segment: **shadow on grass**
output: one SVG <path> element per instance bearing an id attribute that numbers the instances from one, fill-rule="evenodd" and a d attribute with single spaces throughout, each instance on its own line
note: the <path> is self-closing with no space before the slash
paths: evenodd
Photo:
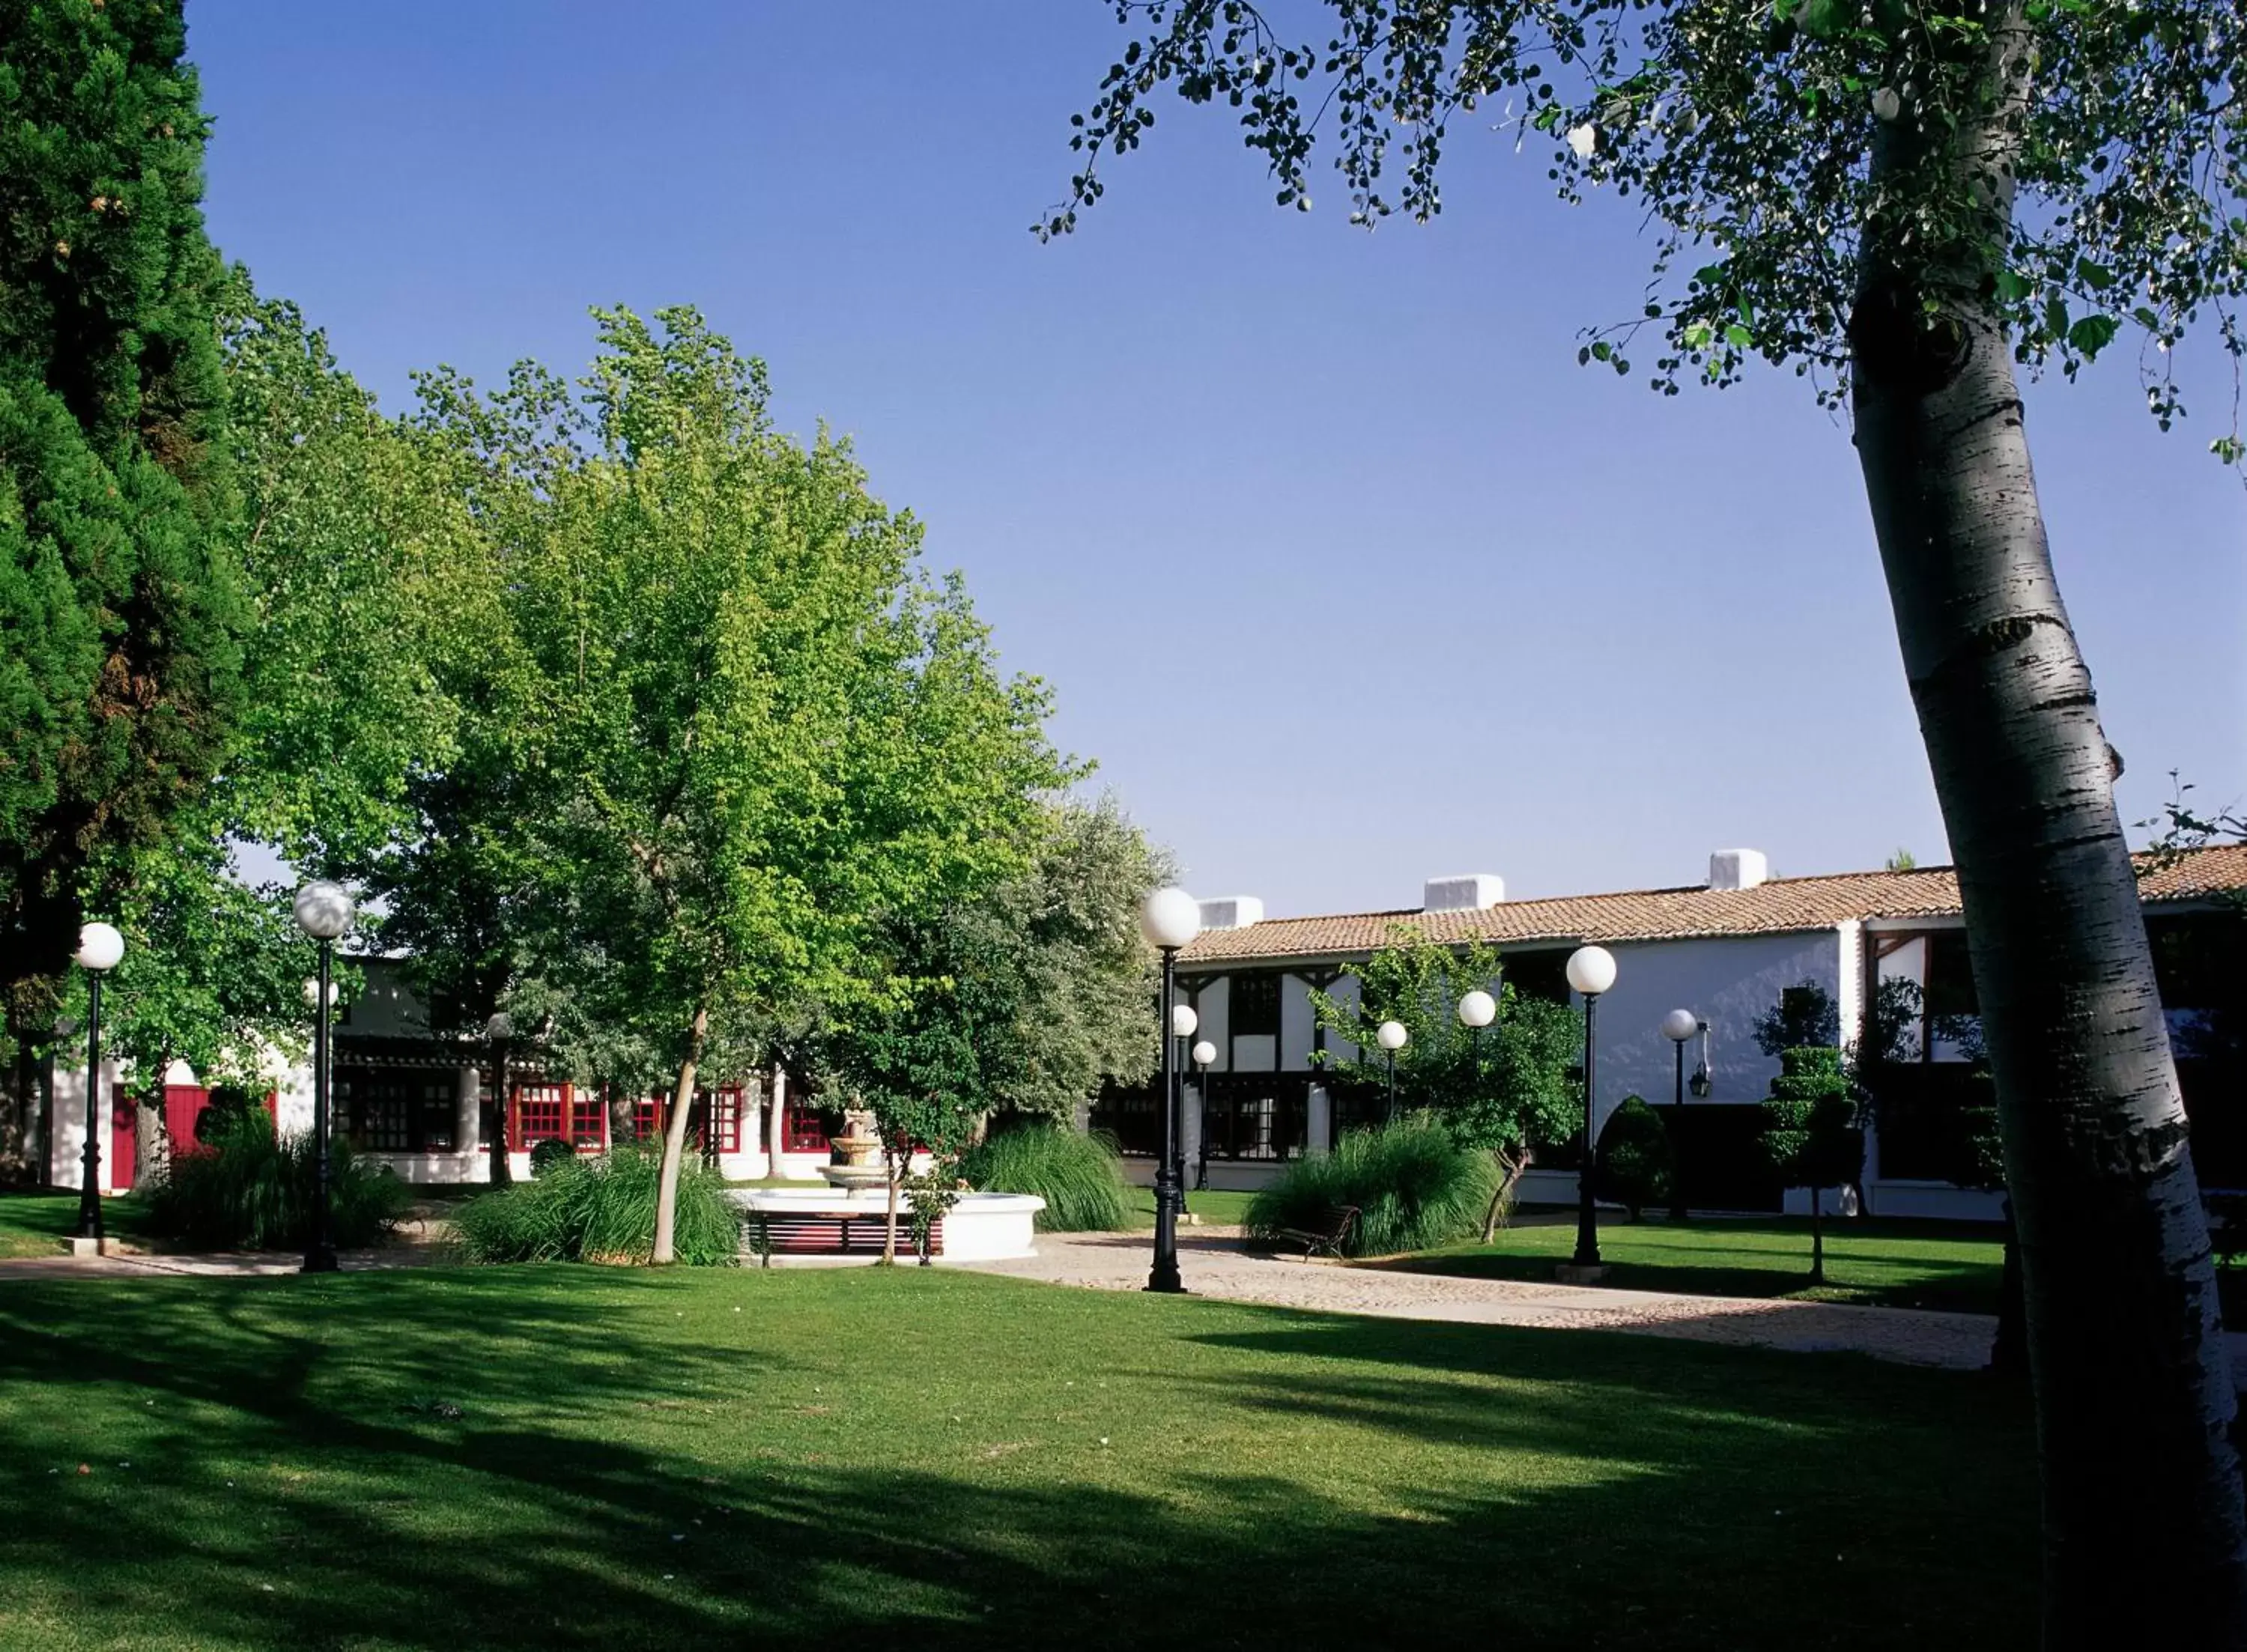
<path id="1" fill-rule="evenodd" d="M 1813 1286 L 1808 1278 L 1811 1242 L 1807 1225 L 1697 1224 L 1684 1226 L 1602 1222 L 1601 1239 L 1611 1287 L 1750 1298 L 1778 1297 L 1991 1314 L 1998 1309 L 2002 1250 L 1991 1235 L 1940 1230 L 1900 1232 L 1874 1223 L 1835 1223 L 1827 1230 L 1826 1285 Z M 1526 1232 L 1513 1229 L 1492 1246 L 1465 1245 L 1375 1265 L 1397 1271 L 1547 1283 L 1570 1248 L 1567 1232 L 1548 1226 Z M 1929 1254 L 1923 1245 L 1972 1243 L 1989 1253 L 1968 1257 Z"/>
<path id="2" fill-rule="evenodd" d="M 741 1421 L 802 1410 L 789 1339 L 743 1335 L 725 1348 L 698 1314 L 724 1303 L 704 1280 L 498 1271 L 125 1287 L 21 1285 L 1 1302 L 0 1469 L 14 1528 L 0 1563 L 0 1639 L 11 1648 L 115 1643 L 290 1648 L 733 1647 L 769 1637 L 819 1644 L 1328 1647 L 1473 1636 L 1526 1646 L 1861 1647 L 1868 1640 L 2025 1647 L 2034 1560 L 2028 1434 L 2017 1404 L 1964 1377 L 1640 1341 L 1097 1296 L 959 1276 L 823 1289 L 809 1280 L 760 1283 L 747 1304 L 803 1314 L 815 1347 L 838 1337 L 905 1381 L 884 1410 L 803 1440 Z M 1073 1358 L 1144 1399 L 1153 1438 L 1138 1457 L 1054 1439 L 1063 1422 L 1037 1362 Z M 981 1381 L 1001 1394 L 1014 1438 L 970 1446 L 943 1432 L 947 1395 Z M 36 1423 L 24 1396 L 55 1396 L 134 1440 L 132 1469 Z M 960 1353 L 962 1310 L 1008 1345 Z M 58 1462 L 58 1445 L 93 1457 L 92 1477 Z"/>

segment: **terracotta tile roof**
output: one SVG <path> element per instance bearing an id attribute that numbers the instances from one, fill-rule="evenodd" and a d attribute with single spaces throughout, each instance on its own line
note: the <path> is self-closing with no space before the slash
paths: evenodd
<path id="1" fill-rule="evenodd" d="M 1410 923 L 1429 940 L 1442 942 L 1618 942 L 1761 934 L 1827 928 L 1852 919 L 1957 916 L 1962 908 L 1952 867 L 1773 879 L 1745 891 L 1713 891 L 1699 886 L 1514 901 L 1474 911 L 1431 912 L 1409 910 L 1266 920 L 1238 929 L 1205 932 L 1178 955 L 1182 966 L 1234 960 L 1363 955 L 1383 945 L 1391 925 Z M 2148 901 L 2176 900 L 2247 889 L 2247 845 L 2223 845 L 2189 852 L 2170 864 L 2148 870 L 2148 857 L 2140 857 L 2142 893 Z"/>

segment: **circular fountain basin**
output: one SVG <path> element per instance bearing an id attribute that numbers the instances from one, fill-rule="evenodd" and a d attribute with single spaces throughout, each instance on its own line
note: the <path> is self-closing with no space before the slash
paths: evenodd
<path id="1" fill-rule="evenodd" d="M 777 1249 L 814 1253 L 859 1253 L 868 1235 L 878 1232 L 885 1222 L 887 1186 L 878 1181 L 871 1186 L 826 1188 L 745 1188 L 728 1190 L 728 1196 L 747 1212 L 767 1218 Z M 1034 1256 L 1035 1219 L 1046 1202 L 1037 1196 L 994 1192 L 965 1192 L 940 1220 L 934 1254 L 944 1261 L 995 1260 Z M 900 1197 L 900 1248 L 906 1246 L 905 1203 Z M 781 1243 L 782 1237 L 803 1237 L 805 1244 Z"/>

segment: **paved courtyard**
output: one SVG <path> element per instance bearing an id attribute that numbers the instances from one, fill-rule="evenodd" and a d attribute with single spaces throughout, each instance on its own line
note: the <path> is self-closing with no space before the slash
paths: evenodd
<path id="1" fill-rule="evenodd" d="M 1301 1309 L 1498 1325 L 1608 1330 L 1804 1351 L 1848 1351 L 1893 1361 L 1957 1369 L 1978 1369 L 1986 1362 L 1995 1321 L 1986 1315 L 1476 1280 L 1287 1259 L 1251 1252 L 1235 1237 L 1181 1234 L 1181 1268 L 1190 1292 L 1218 1298 Z M 1035 1258 L 968 1265 L 980 1271 L 1097 1289 L 1138 1289 L 1146 1282 L 1151 1250 L 1148 1235 L 1040 1234 Z"/>

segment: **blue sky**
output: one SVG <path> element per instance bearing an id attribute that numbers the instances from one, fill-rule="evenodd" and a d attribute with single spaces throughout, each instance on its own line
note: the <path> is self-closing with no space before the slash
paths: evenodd
<path id="1" fill-rule="evenodd" d="M 1440 221 L 1350 229 L 1337 180 L 1310 215 L 1283 209 L 1225 116 L 1171 106 L 1074 238 L 1041 247 L 1027 231 L 1071 172 L 1066 126 L 1122 43 L 1103 0 L 615 4 L 388 0 L 381 7 L 189 0 L 190 45 L 215 120 L 207 211 L 221 247 L 327 328 L 341 360 L 396 408 L 414 368 L 446 362 L 488 381 L 522 355 L 576 372 L 591 351 L 590 304 L 692 303 L 770 367 L 781 421 L 850 433 L 881 495 L 923 517 L 931 565 L 963 570 L 1011 667 L 1046 677 L 1059 697 L 1055 732 L 1183 861 L 1197 893 L 1256 893 L 1274 914 L 1416 905 L 1424 876 L 1496 870 L 1515 897 L 1698 881 L 1712 847 L 1758 846 L 1787 874 L 1861 868 L 1906 845 L 1925 864 L 1945 855 L 1847 430 L 1790 377 L 1670 399 L 1574 363 L 1577 327 L 1636 313 L 1649 252 L 1628 205 L 1554 203 L 1539 157 L 1492 133 L 1454 133 Z M 2029 392 L 2030 432 L 2062 584 L 2127 770 L 2125 818 L 2152 815 L 2177 767 L 2218 802 L 2247 790 L 2247 491 L 2204 452 L 2223 383 L 2203 378 L 2204 428 L 2157 433 L 2125 358 Z"/>

